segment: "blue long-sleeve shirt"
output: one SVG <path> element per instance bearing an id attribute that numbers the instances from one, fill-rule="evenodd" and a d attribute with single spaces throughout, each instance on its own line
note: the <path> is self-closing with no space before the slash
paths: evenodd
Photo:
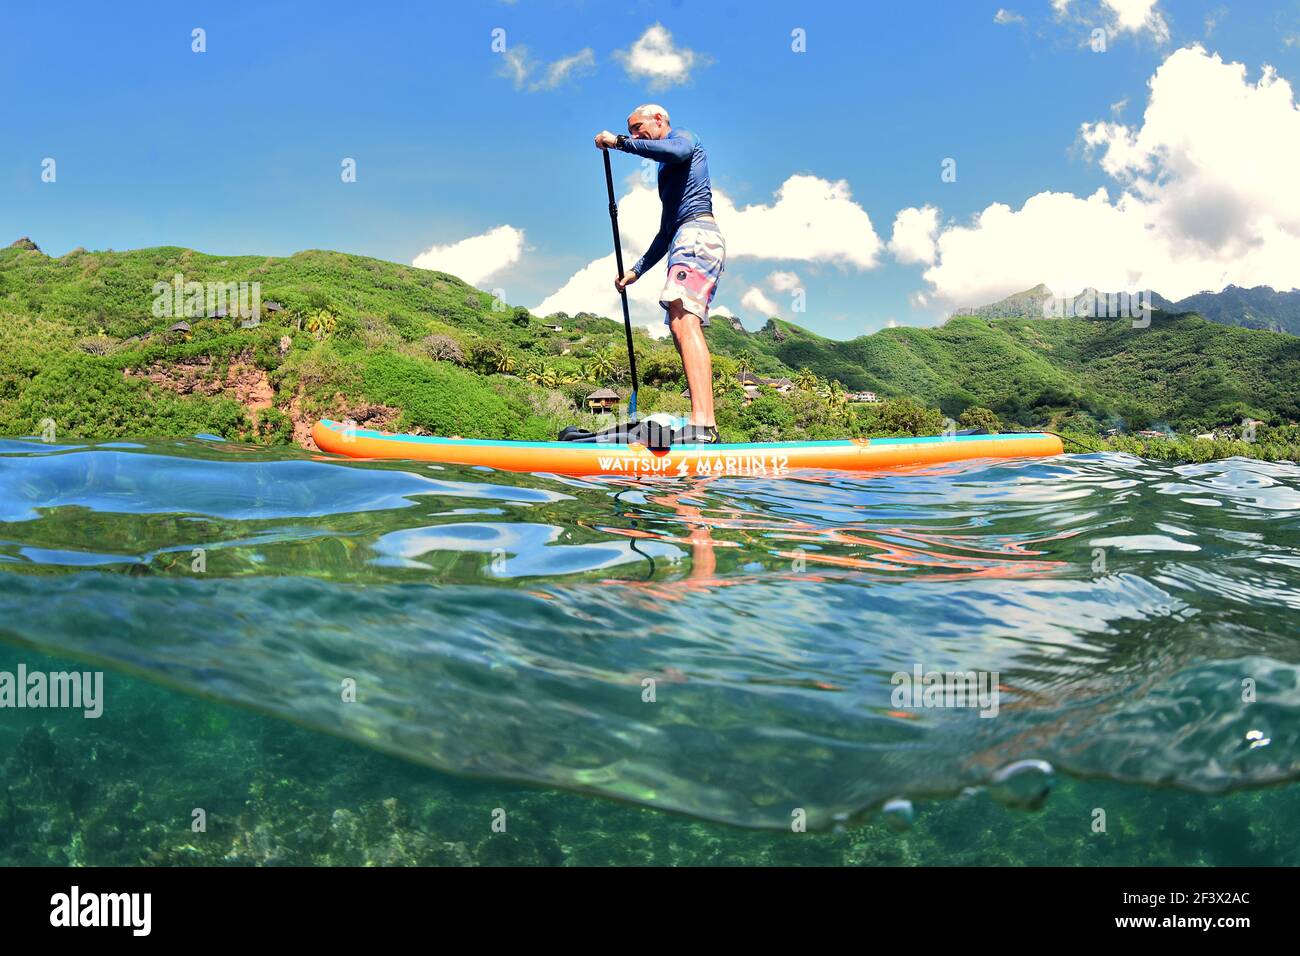
<path id="1" fill-rule="evenodd" d="M 659 163 L 658 190 L 662 205 L 661 223 L 658 233 L 645 253 L 632 268 L 639 276 L 663 258 L 677 229 L 684 223 L 701 215 L 712 213 L 711 191 L 706 154 L 699 137 L 685 129 L 671 129 L 664 139 L 625 139 L 621 151 L 653 159 Z"/>

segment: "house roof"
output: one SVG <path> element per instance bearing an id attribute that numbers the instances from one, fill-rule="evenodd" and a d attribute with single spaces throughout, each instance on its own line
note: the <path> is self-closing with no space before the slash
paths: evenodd
<path id="1" fill-rule="evenodd" d="M 608 388 L 601 388 L 587 395 L 588 400 L 618 399 L 619 397 L 616 392 Z"/>
<path id="2" fill-rule="evenodd" d="M 737 373 L 737 380 L 742 384 L 747 386 L 752 385 L 766 385 L 776 387 L 793 387 L 793 383 L 790 379 L 783 377 L 773 378 L 758 376 L 750 372 Z"/>

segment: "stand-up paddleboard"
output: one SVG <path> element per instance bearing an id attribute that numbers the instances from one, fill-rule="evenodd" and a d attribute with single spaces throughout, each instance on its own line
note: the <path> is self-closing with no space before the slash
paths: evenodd
<path id="1" fill-rule="evenodd" d="M 658 450 L 635 444 L 458 439 L 385 433 L 323 420 L 314 427 L 312 437 L 321 450 L 356 458 L 413 460 L 486 466 L 513 472 L 539 472 L 579 476 L 611 475 L 634 476 L 776 476 L 803 469 L 866 471 L 976 459 L 1006 459 L 1060 455 L 1064 451 L 1060 437 L 1042 433 L 731 444 L 681 444 Z"/>

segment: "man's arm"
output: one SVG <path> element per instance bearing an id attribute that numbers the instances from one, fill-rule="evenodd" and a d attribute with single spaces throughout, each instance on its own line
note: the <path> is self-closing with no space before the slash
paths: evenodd
<path id="1" fill-rule="evenodd" d="M 632 269 L 639 277 L 644 274 L 645 270 L 654 266 L 667 253 L 673 232 L 673 222 L 662 218 L 659 231 L 649 247 L 644 254 L 634 265 Z"/>
<path id="2" fill-rule="evenodd" d="M 641 156 L 665 163 L 676 163 L 688 160 L 695 144 L 685 136 L 672 135 L 660 140 L 624 138 L 621 149 L 625 152 Z"/>

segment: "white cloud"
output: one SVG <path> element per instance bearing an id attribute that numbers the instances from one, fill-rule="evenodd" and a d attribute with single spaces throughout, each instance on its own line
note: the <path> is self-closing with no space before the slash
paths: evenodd
<path id="1" fill-rule="evenodd" d="M 1025 18 L 1014 11 L 1001 8 L 997 10 L 994 18 L 994 22 L 1000 25 L 1015 23 L 1026 23 Z"/>
<path id="2" fill-rule="evenodd" d="M 595 61 L 594 52 L 588 47 L 575 54 L 556 60 L 547 66 L 545 79 L 532 85 L 531 90 L 546 90 L 553 89 L 570 79 L 589 73 L 594 69 Z"/>
<path id="3" fill-rule="evenodd" d="M 1150 32 L 1157 42 L 1168 42 L 1170 36 L 1168 27 L 1158 7 L 1158 0 L 1102 0 L 1104 6 L 1111 12 L 1113 19 L 1111 25 L 1114 32 L 1121 33 L 1131 33 Z"/>
<path id="4" fill-rule="evenodd" d="M 723 194 L 714 190 L 714 209 L 728 244 L 728 257 L 735 258 L 780 259 L 831 263 L 865 269 L 876 268 L 882 244 L 865 210 L 853 200 L 847 181 L 834 182 L 809 175 L 797 174 L 789 177 L 777 191 L 772 204 L 754 204 L 738 208 Z"/>
<path id="5" fill-rule="evenodd" d="M 1172 299 L 1230 283 L 1287 289 L 1300 285 L 1300 179 L 1294 174 L 1294 157 L 1300 154 L 1300 115 L 1291 86 L 1267 66 L 1256 84 L 1248 80 L 1245 67 L 1193 46 L 1171 54 L 1150 79 L 1150 99 L 1140 128 L 1104 122 L 1082 125 L 1081 137 L 1089 153 L 1118 184 L 1118 199 L 1103 187 L 1086 198 L 1063 192 L 1043 192 L 1028 199 L 1018 211 L 1000 202 L 987 207 L 971 224 L 944 229 L 937 240 L 938 262 L 925 273 L 932 305 L 979 305 L 1045 281 L 1057 294 L 1074 294 L 1089 285 L 1109 292 L 1153 289 Z"/>
<path id="6" fill-rule="evenodd" d="M 747 290 L 741 299 L 741 305 L 752 312 L 757 313 L 764 319 L 780 315 L 779 307 L 761 291 L 758 287 L 754 286 Z"/>
<path id="7" fill-rule="evenodd" d="M 785 180 L 770 204 L 754 204 L 738 209 L 722 190 L 713 189 L 713 208 L 726 242 L 728 264 L 743 258 L 824 263 L 867 269 L 876 267 L 882 245 L 866 212 L 853 201 L 846 182 L 833 182 L 808 175 L 795 175 Z M 612 253 L 583 267 L 531 311 L 542 316 L 555 312 L 575 313 L 585 311 L 612 317 L 621 316 L 621 306 L 612 285 L 615 269 Z M 655 236 L 662 207 L 655 187 L 644 184 L 636 173 L 625 180 L 627 191 L 619 202 L 619 223 L 625 264 L 629 269 Z M 629 308 L 635 322 L 652 326 L 662 323 L 663 311 L 658 302 L 664 267 L 663 261 L 629 287 Z M 728 275 L 725 271 L 719 285 L 720 292 L 727 290 Z"/>
<path id="8" fill-rule="evenodd" d="M 498 73 L 512 81 L 516 89 L 526 89 L 531 92 L 555 89 L 566 81 L 591 72 L 595 65 L 594 52 L 589 48 L 585 48 L 577 53 L 558 59 L 544 66 L 532 58 L 527 47 L 522 45 L 509 48 L 503 54 L 503 63 Z M 542 78 L 529 83 L 529 78 L 540 71 L 544 72 Z"/>
<path id="9" fill-rule="evenodd" d="M 766 280 L 771 288 L 779 292 L 784 292 L 791 291 L 800 287 L 801 283 L 799 277 L 793 272 L 779 270 L 770 273 Z"/>
<path id="10" fill-rule="evenodd" d="M 608 255 L 587 264 L 567 280 L 561 287 L 529 311 L 544 317 L 559 311 L 573 315 L 583 311 L 616 319 L 622 318 L 619 296 L 613 284 L 617 271 L 612 250 Z M 664 313 L 657 300 L 663 284 L 662 276 L 657 272 L 640 279 L 628 287 L 629 310 L 634 323 L 652 326 L 656 323 L 662 324 Z"/>
<path id="11" fill-rule="evenodd" d="M 889 250 L 900 264 L 933 264 L 935 257 L 935 238 L 939 229 L 939 210 L 933 207 L 927 206 L 922 208 L 910 208 L 900 211 L 895 218 L 892 238 L 889 243 Z"/>
<path id="12" fill-rule="evenodd" d="M 1100 0 L 1092 6 L 1097 13 L 1106 16 L 1108 32 L 1112 35 L 1148 32 L 1157 43 L 1167 43 L 1170 38 L 1169 27 L 1158 7 L 1159 0 Z M 1077 0 L 1052 0 L 1053 11 L 1058 19 L 1065 19 L 1070 16 L 1071 8 Z M 1076 21 L 1085 24 L 1091 24 L 1095 21 L 1087 12 L 1081 12 L 1073 16 Z"/>
<path id="13" fill-rule="evenodd" d="M 486 278 L 519 260 L 523 251 L 525 235 L 523 231 L 508 225 L 501 225 L 481 235 L 471 237 L 446 245 L 429 247 L 411 261 L 415 267 L 440 271 L 452 274 L 472 285 L 477 285 Z"/>
<path id="14" fill-rule="evenodd" d="M 614 56 L 622 62 L 629 77 L 635 80 L 646 80 L 650 90 L 656 91 L 687 82 L 691 79 L 691 71 L 694 66 L 707 64 L 708 59 L 692 50 L 676 46 L 671 33 L 660 24 L 656 23 L 647 29 L 628 50 L 615 51 Z"/>
<path id="15" fill-rule="evenodd" d="M 502 64 L 497 73 L 512 80 L 516 88 L 523 88 L 528 76 L 535 67 L 529 60 L 528 49 L 524 46 L 510 47 L 502 53 Z"/>

